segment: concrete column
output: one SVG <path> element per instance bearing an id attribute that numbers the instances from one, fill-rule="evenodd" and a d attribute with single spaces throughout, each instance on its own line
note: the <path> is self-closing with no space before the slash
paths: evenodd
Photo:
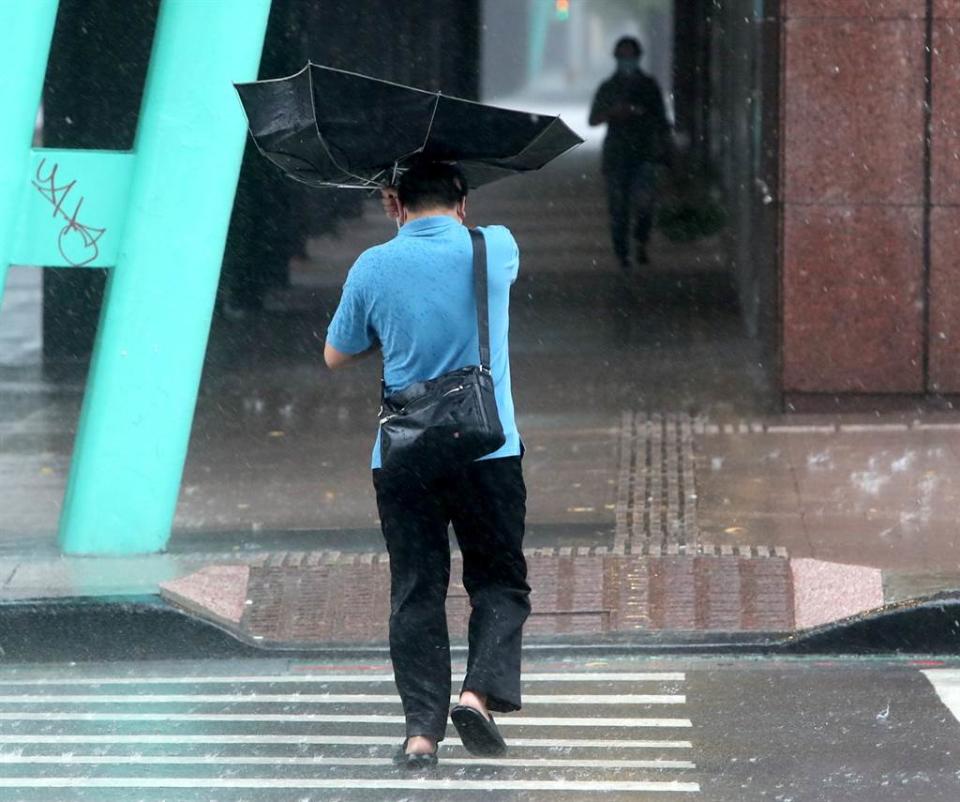
<path id="1" fill-rule="evenodd" d="M 841 16 L 831 0 L 786 0 L 783 114 L 783 381 L 786 394 L 842 394 L 867 395 L 916 394 L 924 392 L 926 129 L 926 2 L 880 3 L 873 0 L 848 0 Z"/>
<path id="2" fill-rule="evenodd" d="M 931 194 L 930 313 L 929 340 L 930 357 L 928 390 L 935 393 L 960 394 L 960 105 L 957 100 L 960 89 L 960 3 L 955 0 L 934 0 L 932 5 L 931 36 L 933 45 L 931 55 Z"/>

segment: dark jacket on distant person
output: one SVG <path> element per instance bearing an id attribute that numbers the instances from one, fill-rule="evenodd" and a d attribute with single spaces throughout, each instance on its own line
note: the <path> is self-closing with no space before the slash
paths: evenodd
<path id="1" fill-rule="evenodd" d="M 610 120 L 603 148 L 603 168 L 605 172 L 618 169 L 627 162 L 661 162 L 667 157 L 666 146 L 670 128 L 666 115 L 661 89 L 655 79 L 641 70 L 626 74 L 617 72 L 599 87 L 594 98 L 590 115 L 592 123 L 599 116 L 604 117 L 619 106 L 628 105 L 633 107 L 639 112 L 624 120 Z"/>

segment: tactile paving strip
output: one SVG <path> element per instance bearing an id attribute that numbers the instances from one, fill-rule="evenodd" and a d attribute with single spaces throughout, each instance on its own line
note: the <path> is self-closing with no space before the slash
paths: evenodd
<path id="1" fill-rule="evenodd" d="M 677 548 L 680 553 L 694 550 L 698 545 L 697 502 L 694 461 L 694 421 L 687 414 L 649 414 L 641 412 L 624 412 L 621 420 L 619 452 L 620 458 L 616 507 L 615 546 Z"/>

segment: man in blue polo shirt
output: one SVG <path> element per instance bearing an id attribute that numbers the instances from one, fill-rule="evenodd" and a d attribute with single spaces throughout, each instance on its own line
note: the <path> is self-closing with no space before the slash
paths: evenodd
<path id="1" fill-rule="evenodd" d="M 390 556 L 391 576 L 390 646 L 395 675 L 406 718 L 406 740 L 395 761 L 412 769 L 436 765 L 437 743 L 444 738 L 451 685 L 451 672 L 445 606 L 450 570 L 448 526 L 452 523 L 463 557 L 463 578 L 471 603 L 468 666 L 454 720 L 465 747 L 476 754 L 498 755 L 506 749 L 490 713 L 520 710 L 520 654 L 522 626 L 530 611 L 523 546 L 526 493 L 521 468 L 522 447 L 514 416 L 508 352 L 509 291 L 519 269 L 518 247 L 509 230 L 501 226 L 479 228 L 486 240 L 491 364 L 497 406 L 507 442 L 495 452 L 435 479 L 380 469 L 379 433 L 373 450 L 372 469 L 382 530 Z M 403 225 L 393 240 L 365 251 L 350 270 L 337 311 L 328 329 L 324 355 L 327 366 L 336 369 L 365 354 L 381 349 L 387 394 L 462 367 L 480 364 L 471 238 L 465 226 L 467 183 L 460 169 L 451 164 L 419 162 L 402 175 L 397 190 L 384 192 L 384 208 Z"/>

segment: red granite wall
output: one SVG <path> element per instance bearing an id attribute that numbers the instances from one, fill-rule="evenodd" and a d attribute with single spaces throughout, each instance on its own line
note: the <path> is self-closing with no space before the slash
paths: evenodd
<path id="1" fill-rule="evenodd" d="M 935 0 L 933 28 L 931 185 L 930 354 L 929 390 L 943 393 L 960 394 L 960 0 Z"/>
<path id="2" fill-rule="evenodd" d="M 784 0 L 783 189 L 784 211 L 782 292 L 783 314 L 783 386 L 786 393 L 923 393 L 926 387 L 924 347 L 926 290 L 924 227 L 927 164 L 925 142 L 927 0 Z M 941 250 L 952 254 L 948 231 L 960 241 L 960 219 L 951 228 L 946 207 L 939 211 Z M 960 170 L 950 147 L 941 136 L 941 170 Z M 949 288 L 960 297 L 960 282 L 947 279 L 940 297 L 942 309 L 950 305 Z M 943 8 L 960 9 L 960 0 L 939 0 Z M 960 366 L 960 328 L 953 362 Z M 946 274 L 947 256 L 937 268 Z M 960 263 L 951 267 L 960 275 Z"/>

